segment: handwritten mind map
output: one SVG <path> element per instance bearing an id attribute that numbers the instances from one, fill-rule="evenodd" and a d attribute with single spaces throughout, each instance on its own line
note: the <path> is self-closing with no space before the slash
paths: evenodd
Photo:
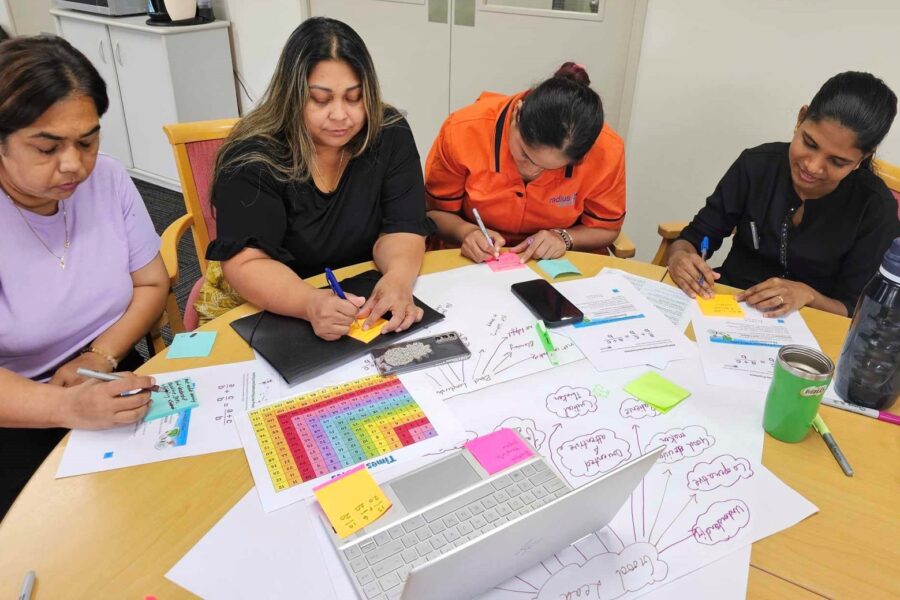
<path id="1" fill-rule="evenodd" d="M 741 303 L 745 315 L 743 319 L 704 316 L 698 308 L 694 308 L 693 319 L 694 329 L 707 382 L 714 385 L 767 391 L 772 376 L 778 350 L 785 344 L 799 344 L 818 349 L 819 345 L 798 311 L 778 319 L 764 317 L 758 310 Z"/>
<path id="2" fill-rule="evenodd" d="M 601 276 L 556 284 L 557 288 L 585 314 L 585 322 L 564 329 L 564 333 L 571 336 L 578 347 L 598 370 L 610 370 L 645 364 L 664 366 L 670 361 L 687 358 L 697 353 L 692 343 L 648 300 L 639 293 L 625 278 L 615 274 Z"/>
<path id="3" fill-rule="evenodd" d="M 454 420 L 447 409 L 443 409 L 443 425 L 414 400 L 397 377 L 372 376 L 275 402 L 247 412 L 238 418 L 238 427 L 264 509 L 269 511 L 309 496 L 315 487 L 355 465 L 364 464 L 371 470 L 395 464 L 405 455 L 421 456 L 432 450 L 441 430 Z"/>
<path id="4" fill-rule="evenodd" d="M 764 400 L 761 394 L 741 390 L 724 397 L 702 380 L 697 359 L 670 363 L 663 376 L 692 392 L 692 396 L 664 415 L 630 396 L 621 387 L 646 370 L 644 366 L 613 373 L 596 373 L 578 363 L 454 399 L 448 403 L 466 428 L 482 434 L 510 425 L 510 418 L 527 427 L 532 437 L 545 440 L 538 449 L 574 487 L 580 486 L 657 447 L 664 446 L 660 458 L 609 525 L 491 590 L 485 597 L 545 600 L 565 598 L 607 599 L 639 596 L 715 561 L 737 549 L 791 525 L 815 512 L 815 507 L 785 485 L 760 464 L 762 433 L 759 427 Z M 781 507 L 778 511 L 765 510 L 772 504 Z"/>
<path id="5" fill-rule="evenodd" d="M 194 392 L 201 406 L 148 422 L 101 431 L 73 430 L 57 471 L 57 477 L 78 475 L 239 448 L 241 441 L 233 424 L 236 415 L 282 396 L 283 380 L 273 372 L 267 364 L 254 360 L 244 362 L 154 375 L 159 384 L 187 377 L 195 383 Z"/>
<path id="6" fill-rule="evenodd" d="M 449 398 L 553 367 L 534 328 L 536 317 L 509 291 L 512 284 L 537 278 L 537 274 L 529 269 L 493 273 L 475 265 L 450 271 L 419 277 L 414 291 L 418 297 L 446 316 L 445 320 L 429 329 L 429 333 L 457 331 L 472 353 L 469 359 L 399 376 L 415 398 Z M 561 365 L 579 360 L 584 357 L 567 333 L 549 330 Z"/>

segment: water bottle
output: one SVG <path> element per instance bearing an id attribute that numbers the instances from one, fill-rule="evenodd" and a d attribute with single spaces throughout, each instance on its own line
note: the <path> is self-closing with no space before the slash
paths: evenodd
<path id="1" fill-rule="evenodd" d="M 900 238 L 896 238 L 885 254 L 878 273 L 872 278 L 863 290 L 857 304 L 849 332 L 841 351 L 835 377 L 835 391 L 845 401 L 872 409 L 883 410 L 893 405 L 900 393 Z"/>

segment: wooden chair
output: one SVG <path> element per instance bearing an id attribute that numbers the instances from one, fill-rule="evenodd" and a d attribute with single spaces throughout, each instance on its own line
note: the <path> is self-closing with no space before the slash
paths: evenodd
<path id="1" fill-rule="evenodd" d="M 173 290 L 179 278 L 177 248 L 180 240 L 190 227 L 201 274 L 205 275 L 207 264 L 205 254 L 211 238 L 215 238 L 216 226 L 210 199 L 213 170 L 217 151 L 238 119 L 217 120 L 165 125 L 163 129 L 173 149 L 187 213 L 169 225 L 162 235 L 161 254 L 170 278 L 170 288 L 164 315 L 149 334 L 152 352 L 159 352 L 166 347 L 161 335 L 162 326 L 168 323 L 173 333 L 191 331 L 197 327 L 198 319 L 194 306 L 203 278 L 194 283 L 182 317 Z"/>
<path id="2" fill-rule="evenodd" d="M 658 224 L 658 232 L 661 237 L 660 246 L 651 262 L 656 265 L 665 266 L 665 259 L 666 253 L 671 243 L 677 239 L 683 229 L 688 225 L 689 221 L 671 221 Z M 873 163 L 873 170 L 886 184 L 891 191 L 898 203 L 898 219 L 900 219 L 900 167 L 893 165 L 882 160 L 875 159 Z"/>

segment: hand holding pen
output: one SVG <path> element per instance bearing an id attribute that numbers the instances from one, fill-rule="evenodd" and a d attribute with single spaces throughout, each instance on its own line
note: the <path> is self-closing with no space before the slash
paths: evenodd
<path id="1" fill-rule="evenodd" d="M 500 250 L 507 242 L 501 235 L 486 228 L 477 209 L 473 209 L 473 216 L 475 217 L 478 228 L 470 231 L 461 241 L 461 254 L 475 262 L 483 262 L 489 260 L 499 258 Z"/>
<path id="2" fill-rule="evenodd" d="M 673 243 L 669 253 L 668 264 L 668 271 L 673 281 L 688 295 L 692 298 L 699 296 L 710 298 L 714 296 L 714 282 L 722 276 L 712 270 L 705 260 L 709 255 L 709 238 L 705 236 L 699 254 L 691 243 L 684 240 L 678 240 Z"/>
<path id="3" fill-rule="evenodd" d="M 329 285 L 329 289 L 315 290 L 308 304 L 305 317 L 310 323 L 317 336 L 328 341 L 334 341 L 347 334 L 358 317 L 359 310 L 365 302 L 365 298 L 346 293 L 342 289 L 331 269 L 325 268 L 325 275 Z"/>
<path id="4" fill-rule="evenodd" d="M 58 388 L 63 397 L 59 405 L 59 414 L 55 424 L 72 429 L 86 429 L 91 430 L 104 429 L 134 423 L 142 419 L 148 410 L 151 392 L 156 386 L 152 377 L 135 375 L 130 373 L 107 374 L 83 370 L 82 376 L 89 377 L 87 381 L 71 387 Z M 110 377 L 112 381 L 99 381 Z"/>

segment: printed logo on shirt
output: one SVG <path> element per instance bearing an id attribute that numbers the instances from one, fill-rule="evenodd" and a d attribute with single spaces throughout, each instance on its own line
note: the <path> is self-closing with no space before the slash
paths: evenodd
<path id="1" fill-rule="evenodd" d="M 559 207 L 570 207 L 575 205 L 577 196 L 577 192 L 570 195 L 560 196 L 555 196 L 550 198 L 549 201 L 551 205 Z"/>

